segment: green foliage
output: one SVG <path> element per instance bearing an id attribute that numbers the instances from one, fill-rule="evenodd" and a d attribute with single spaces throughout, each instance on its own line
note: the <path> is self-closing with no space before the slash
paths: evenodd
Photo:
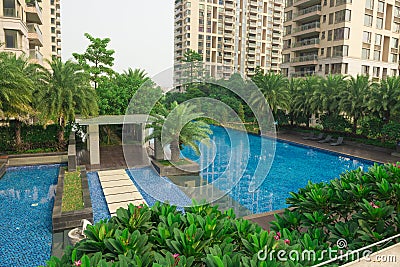
<path id="1" fill-rule="evenodd" d="M 111 67 L 113 66 L 114 62 L 113 55 L 116 51 L 107 49 L 108 44 L 111 40 L 108 38 L 100 39 L 102 38 L 96 38 L 85 32 L 84 36 L 91 42 L 83 54 L 73 53 L 74 57 L 87 73 L 89 73 L 91 77 L 91 81 L 95 84 L 95 89 L 97 89 L 97 85 L 101 80 L 103 75 L 112 75 L 114 72 Z"/>
<path id="2" fill-rule="evenodd" d="M 400 139 L 400 123 L 392 121 L 391 121 L 383 127 L 382 131 L 382 135 L 384 136 L 386 140 L 399 141 Z"/>
<path id="3" fill-rule="evenodd" d="M 367 136 L 371 138 L 378 138 L 381 136 L 383 127 L 384 126 L 384 122 L 381 118 L 370 116 L 368 116 L 363 118 L 360 122 L 360 131 L 362 135 Z"/>
<path id="4" fill-rule="evenodd" d="M 351 128 L 351 124 L 347 119 L 340 115 L 335 114 L 329 115 L 325 114 L 320 117 L 320 120 L 323 127 L 323 129 L 328 130 L 345 132 L 346 130 Z"/>

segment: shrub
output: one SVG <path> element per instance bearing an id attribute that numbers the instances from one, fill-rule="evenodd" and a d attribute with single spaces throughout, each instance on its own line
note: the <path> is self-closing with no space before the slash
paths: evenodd
<path id="1" fill-rule="evenodd" d="M 392 121 L 391 121 L 383 127 L 382 132 L 382 134 L 386 140 L 395 141 L 400 141 L 400 123 L 399 123 Z"/>
<path id="2" fill-rule="evenodd" d="M 346 250 L 358 248 L 393 235 L 400 231 L 400 199 L 400 163 L 396 165 L 373 166 L 367 173 L 359 169 L 344 174 L 330 183 L 309 184 L 297 193 L 292 193 L 288 201 L 293 211 L 287 209 L 282 216 L 277 216 L 272 226 L 273 231 L 264 231 L 258 225 L 242 219 L 236 219 L 232 210 L 222 212 L 210 205 L 196 206 L 186 209 L 184 213 L 178 211 L 176 207 L 165 204 L 156 203 L 153 207 L 129 205 L 127 209 L 119 209 L 116 216 L 89 227 L 85 232 L 87 238 L 66 251 L 62 259 L 52 257 L 47 266 L 51 267 L 72 266 L 199 266 L 265 267 L 272 266 L 311 266 L 329 259 L 329 254 L 325 252 L 331 249 L 333 257 Z M 287 253 L 311 251 L 315 252 L 314 260 L 302 257 L 290 259 L 284 262 L 279 261 L 276 253 L 281 250 Z M 346 247 L 338 247 L 335 243 L 340 239 L 346 239 L 348 243 Z"/>
<path id="3" fill-rule="evenodd" d="M 320 118 L 321 123 L 324 129 L 329 130 L 335 131 L 339 131 L 343 132 L 352 127 L 350 122 L 343 117 L 344 116 L 336 115 L 322 115 Z"/>
<path id="4" fill-rule="evenodd" d="M 381 135 L 382 129 L 384 125 L 384 121 L 380 118 L 374 117 L 368 116 L 370 117 L 366 117 L 360 122 L 360 126 L 361 134 L 367 136 L 371 138 L 379 138 Z"/>

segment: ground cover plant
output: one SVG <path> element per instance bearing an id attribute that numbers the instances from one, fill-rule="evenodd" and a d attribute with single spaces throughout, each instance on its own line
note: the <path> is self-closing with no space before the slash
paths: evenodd
<path id="1" fill-rule="evenodd" d="M 222 212 L 210 205 L 199 205 L 187 208 L 183 214 L 173 206 L 157 203 L 152 207 L 131 205 L 126 209 L 119 209 L 116 216 L 89 227 L 85 232 L 88 238 L 67 249 L 62 259 L 52 257 L 47 266 L 51 267 L 68 266 L 216 266 L 311 266 L 329 259 L 328 254 L 323 252 L 330 249 L 334 251 L 333 256 L 344 255 L 347 251 L 356 249 L 394 235 L 400 232 L 400 202 L 398 198 L 400 194 L 400 163 L 392 165 L 376 165 L 365 171 L 360 169 L 344 173 L 338 178 L 329 183 L 310 184 L 287 199 L 290 206 L 282 216 L 277 216 L 272 225 L 273 230 L 267 232 L 255 223 L 236 217 L 232 210 Z M 281 250 L 288 254 L 287 261 L 278 260 L 277 253 Z M 303 251 L 313 251 L 316 255 L 311 258 L 301 256 Z M 337 241 L 341 239 L 346 240 L 346 244 L 338 246 Z M 339 261 L 329 266 L 337 266 L 344 261 Z M 393 241 L 384 245 L 392 245 Z"/>
<path id="2" fill-rule="evenodd" d="M 62 202 L 62 212 L 66 212 L 78 210 L 82 210 L 84 208 L 82 192 L 82 183 L 80 175 L 80 171 L 74 172 L 65 172 L 64 182 Z"/>

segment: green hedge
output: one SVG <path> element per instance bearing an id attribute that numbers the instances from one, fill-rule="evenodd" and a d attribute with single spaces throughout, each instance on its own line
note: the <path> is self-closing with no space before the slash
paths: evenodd
<path id="1" fill-rule="evenodd" d="M 19 153 L 30 152 L 40 152 L 57 151 L 60 147 L 57 136 L 60 126 L 56 125 L 50 125 L 45 128 L 40 125 L 28 125 L 22 124 L 21 129 L 22 147 L 18 149 L 15 144 L 15 125 L 11 124 L 10 126 L 1 126 L 0 129 L 0 152 L 14 153 L 19 152 Z"/>

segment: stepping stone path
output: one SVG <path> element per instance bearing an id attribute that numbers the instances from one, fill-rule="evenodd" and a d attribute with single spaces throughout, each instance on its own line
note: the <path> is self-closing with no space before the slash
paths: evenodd
<path id="1" fill-rule="evenodd" d="M 143 197 L 135 186 L 130 178 L 127 174 L 125 170 L 98 171 L 99 178 L 108 207 L 111 216 L 117 215 L 116 214 L 117 209 L 122 207 L 127 208 L 128 204 L 131 203 L 137 206 L 141 204 L 147 204 Z"/>

